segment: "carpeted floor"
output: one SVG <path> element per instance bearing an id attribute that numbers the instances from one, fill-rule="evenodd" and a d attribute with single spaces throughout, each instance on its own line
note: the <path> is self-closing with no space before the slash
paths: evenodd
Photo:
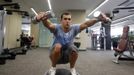
<path id="1" fill-rule="evenodd" d="M 113 58 L 114 60 L 113 51 L 97 51 L 89 50 L 87 51 L 80 51 L 79 53 L 79 57 L 76 66 L 77 71 L 81 74 L 79 75 L 134 75 L 134 61 L 121 61 L 120 64 L 116 64 L 112 62 Z M 0 75 L 44 75 L 44 74 L 50 67 L 50 61 L 48 55 L 49 57 L 49 51 L 46 49 L 42 48 L 38 48 L 38 49 L 29 50 L 26 55 L 18 55 L 15 60 L 7 60 L 5 65 L 0 65 Z M 58 65 L 57 68 L 62 68 L 69 69 L 69 64 L 65 64 L 67 65 Z"/>

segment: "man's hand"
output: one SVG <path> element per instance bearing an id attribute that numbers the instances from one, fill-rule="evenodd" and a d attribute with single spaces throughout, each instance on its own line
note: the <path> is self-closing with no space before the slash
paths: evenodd
<path id="1" fill-rule="evenodd" d="M 43 12 L 37 13 L 39 14 L 35 16 L 36 21 L 40 22 L 41 20 L 43 22 L 44 26 L 48 28 L 49 30 L 53 32 L 55 29 L 55 25 L 52 24 L 54 23 L 50 23 L 52 22 L 48 19 L 52 17 L 51 16 L 48 11 L 47 12 Z"/>
<path id="2" fill-rule="evenodd" d="M 99 21 L 106 22 L 112 22 L 110 21 L 112 20 L 103 13 L 99 13 L 101 14 L 97 17 Z"/>
<path id="3" fill-rule="evenodd" d="M 41 12 L 37 15 L 36 16 L 36 20 L 39 21 L 47 20 L 48 19 L 47 14 L 46 12 Z"/>

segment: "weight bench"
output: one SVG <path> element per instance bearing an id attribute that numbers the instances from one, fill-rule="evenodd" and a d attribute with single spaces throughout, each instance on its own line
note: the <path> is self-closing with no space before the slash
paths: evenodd
<path id="1" fill-rule="evenodd" d="M 122 60 L 126 58 L 121 58 L 121 56 L 123 56 L 129 58 L 127 57 L 131 58 L 130 57 L 124 54 L 124 51 L 128 50 L 127 49 L 128 42 L 128 38 L 129 26 L 124 26 L 123 28 L 123 32 L 121 37 L 117 46 L 117 48 L 115 47 L 112 49 L 115 51 L 114 55 L 116 58 L 117 59 L 113 60 L 113 62 L 118 64 L 119 62 L 119 60 Z"/>

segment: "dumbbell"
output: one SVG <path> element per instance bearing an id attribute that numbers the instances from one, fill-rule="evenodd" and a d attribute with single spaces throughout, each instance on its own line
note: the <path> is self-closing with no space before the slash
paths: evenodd
<path id="1" fill-rule="evenodd" d="M 103 17 L 105 17 L 107 21 L 108 22 L 112 22 L 112 20 L 108 17 L 99 11 L 96 11 L 94 14 L 94 18 L 95 16 L 98 20 L 99 21 L 101 19 L 97 18 L 101 15 L 103 15 Z"/>
<path id="2" fill-rule="evenodd" d="M 51 11 L 46 11 L 47 15 L 47 18 L 53 18 L 54 17 L 54 13 Z M 33 19 L 32 17 L 32 21 L 35 25 L 36 24 L 39 22 L 36 20 L 36 17 L 34 17 Z M 38 13 L 32 8 L 31 9 L 32 11 L 37 17 Z"/>

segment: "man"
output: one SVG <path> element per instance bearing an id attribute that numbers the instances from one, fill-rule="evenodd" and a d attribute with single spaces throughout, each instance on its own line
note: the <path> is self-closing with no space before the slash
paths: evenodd
<path id="1" fill-rule="evenodd" d="M 92 19 L 85 22 L 79 25 L 71 25 L 72 18 L 70 13 L 66 12 L 61 15 L 61 25 L 53 25 L 50 21 L 47 16 L 47 13 L 45 12 L 41 12 L 36 16 L 36 20 L 38 21 L 42 21 L 45 27 L 47 27 L 53 34 L 55 38 L 53 45 L 51 50 L 50 57 L 52 64 L 52 66 L 49 71 L 49 75 L 55 75 L 56 69 L 56 65 L 60 58 L 62 54 L 61 54 L 62 52 L 61 51 L 69 50 L 68 51 L 69 59 L 68 58 L 70 65 L 70 71 L 72 75 L 77 75 L 75 68 L 75 64 L 78 57 L 77 49 L 73 44 L 73 40 L 77 34 L 88 27 L 92 26 L 93 25 L 99 21 L 107 21 L 107 17 L 103 14 L 101 13 L 99 17 L 97 18 Z"/>

